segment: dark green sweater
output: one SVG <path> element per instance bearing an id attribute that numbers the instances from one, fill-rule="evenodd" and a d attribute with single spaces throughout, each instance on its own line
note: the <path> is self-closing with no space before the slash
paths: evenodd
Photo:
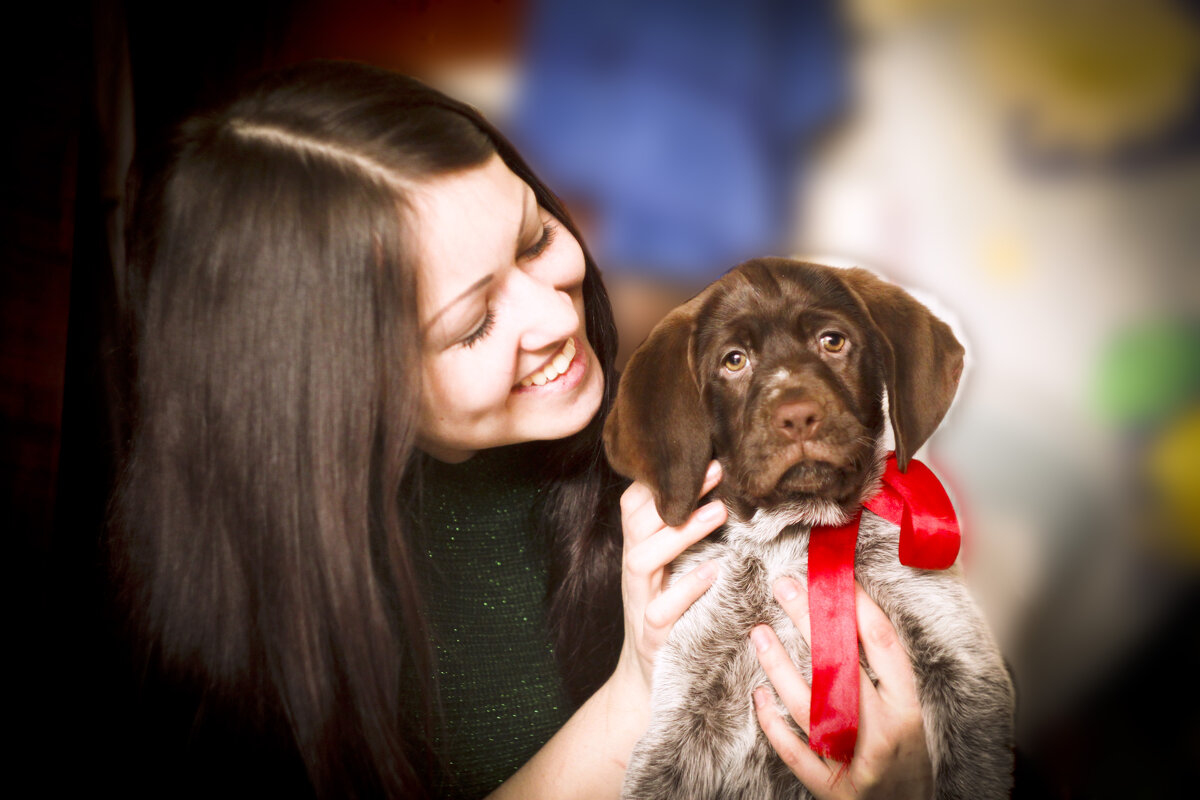
<path id="1" fill-rule="evenodd" d="M 481 452 L 463 464 L 451 465 L 425 458 L 419 538 L 429 618 L 434 635 L 441 706 L 445 723 L 434 746 L 444 759 L 449 775 L 441 791 L 447 797 L 481 797 L 514 773 L 565 723 L 572 709 L 561 682 L 546 628 L 544 602 L 548 575 L 543 548 L 535 541 L 532 513 L 540 490 L 526 460 L 528 449 L 518 446 Z"/>

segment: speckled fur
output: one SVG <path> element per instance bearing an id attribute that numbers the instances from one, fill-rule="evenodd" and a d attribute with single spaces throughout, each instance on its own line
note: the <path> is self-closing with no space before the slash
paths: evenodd
<path id="1" fill-rule="evenodd" d="M 640 800 L 672 798 L 809 798 L 810 794 L 781 763 L 758 725 L 751 700 L 754 688 L 769 684 L 750 643 L 749 632 L 758 623 L 770 624 L 808 680 L 812 680 L 809 646 L 772 596 L 773 581 L 785 575 L 806 580 L 808 526 L 792 525 L 770 538 L 743 522 L 729 525 L 724 541 L 707 539 L 678 559 L 675 575 L 711 558 L 723 558 L 722 571 L 714 587 L 679 620 L 660 654 L 654 680 L 651 725 L 636 748 L 627 773 L 623 796 Z M 897 555 L 898 527 L 864 511 L 856 552 L 856 578 L 894 622 L 914 665 L 939 798 L 1004 798 L 1011 789 L 1012 688 L 997 648 L 955 568 L 944 571 L 918 570 L 901 565 Z"/>

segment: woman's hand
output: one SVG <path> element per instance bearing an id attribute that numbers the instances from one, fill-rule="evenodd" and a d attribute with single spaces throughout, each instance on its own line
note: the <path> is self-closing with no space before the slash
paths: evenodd
<path id="1" fill-rule="evenodd" d="M 636 482 L 622 496 L 621 504 L 624 539 L 622 590 L 625 614 L 625 638 L 619 662 L 614 674 L 520 770 L 493 793 L 492 798 L 577 798 L 618 797 L 631 751 L 648 724 L 651 675 L 655 655 L 676 620 L 711 586 L 718 573 L 716 562 L 701 564 L 668 588 L 669 564 L 682 552 L 724 523 L 728 513 L 720 501 L 706 504 L 694 512 L 687 522 L 677 528 L 667 527 L 658 515 L 649 488 Z M 719 464 L 713 461 L 707 473 L 700 496 L 712 490 L 722 478 Z"/>
<path id="2" fill-rule="evenodd" d="M 754 699 L 759 723 L 784 762 L 818 800 L 849 798 L 930 798 L 933 793 L 933 777 L 911 663 L 888 617 L 856 583 L 856 610 L 859 635 L 868 661 L 879 680 L 876 687 L 861 667 L 858 735 L 853 757 L 843 776 L 841 764 L 827 761 L 814 753 L 787 725 L 764 686 L 755 690 Z M 809 729 L 810 687 L 788 656 L 773 630 L 766 625 L 756 627 L 751 634 L 762 666 L 788 712 L 806 734 Z M 784 577 L 775 583 L 775 595 L 807 641 L 811 641 L 807 596 L 798 581 Z"/>
<path id="3" fill-rule="evenodd" d="M 622 591 L 625 614 L 625 639 L 617 672 L 648 694 L 655 654 L 668 635 L 673 624 L 714 582 L 719 571 L 717 562 L 707 562 L 698 566 L 668 588 L 669 564 L 689 547 L 717 529 L 727 519 L 727 510 L 720 501 L 712 501 L 698 508 L 684 524 L 676 528 L 666 526 L 658 514 L 650 489 L 643 484 L 635 482 L 622 494 L 621 505 L 624 539 Z M 719 483 L 722 474 L 719 462 L 713 461 L 709 466 L 701 492 L 702 498 Z"/>

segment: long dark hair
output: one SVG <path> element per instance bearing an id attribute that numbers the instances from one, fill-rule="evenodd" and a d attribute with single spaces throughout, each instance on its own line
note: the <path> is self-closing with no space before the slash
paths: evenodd
<path id="1" fill-rule="evenodd" d="M 141 193 L 130 251 L 136 286 L 134 432 L 114 510 L 113 556 L 124 600 L 145 662 L 256 729 L 290 736 L 319 795 L 422 794 L 434 759 L 429 749 L 432 702 L 415 722 L 399 712 L 401 673 L 432 687 L 432 659 L 406 526 L 405 509 L 412 499 L 420 386 L 414 252 L 405 197 L 411 186 L 431 176 L 480 165 L 496 152 L 534 191 L 540 203 L 579 236 L 563 206 L 479 113 L 413 80 L 379 69 L 343 62 L 317 62 L 271 75 L 216 111 L 193 117 L 182 126 L 162 173 Z M 587 333 L 607 377 L 601 411 L 585 430 L 563 441 L 543 443 L 548 485 L 540 518 L 551 549 L 549 608 L 552 637 L 568 689 L 579 702 L 611 672 L 620 645 L 619 538 L 615 495 L 620 485 L 602 456 L 599 431 L 612 397 L 616 330 L 599 274 L 585 248 Z"/>

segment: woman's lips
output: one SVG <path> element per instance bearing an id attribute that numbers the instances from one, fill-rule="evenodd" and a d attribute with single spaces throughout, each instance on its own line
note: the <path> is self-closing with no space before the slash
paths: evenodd
<path id="1" fill-rule="evenodd" d="M 521 380 L 515 389 L 519 391 L 543 386 L 555 383 L 570 372 L 576 372 L 572 368 L 580 358 L 576 359 L 579 349 L 573 336 L 566 340 L 561 349 L 544 364 L 540 369 Z"/>

